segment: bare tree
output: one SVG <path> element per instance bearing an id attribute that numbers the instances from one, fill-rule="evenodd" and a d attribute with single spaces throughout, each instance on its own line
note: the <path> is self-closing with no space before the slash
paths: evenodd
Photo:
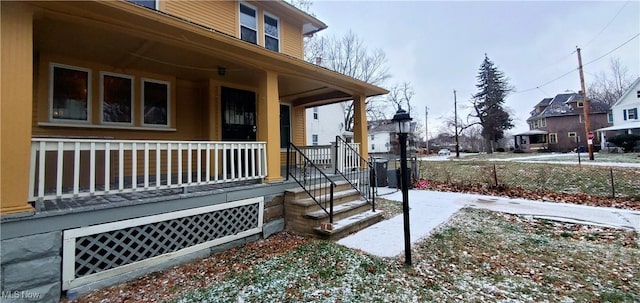
<path id="1" fill-rule="evenodd" d="M 317 64 L 337 72 L 374 85 L 382 85 L 385 81 L 391 77 L 387 63 L 386 54 L 380 49 L 370 50 L 358 36 L 350 30 L 344 37 L 315 37 L 306 41 L 305 48 L 305 60 L 309 62 Z M 384 117 L 384 109 L 378 108 L 382 104 L 380 98 L 373 97 L 366 100 L 367 115 L 371 118 Z M 351 131 L 353 127 L 353 102 L 346 102 L 344 105 L 345 113 L 344 120 L 345 130 Z"/>
<path id="2" fill-rule="evenodd" d="M 389 89 L 389 93 L 386 95 L 388 103 L 395 105 L 395 109 L 396 111 L 399 107 L 403 107 L 407 112 L 411 113 L 412 109 L 411 100 L 415 93 L 410 83 L 408 82 L 404 82 L 400 84 L 396 84 Z"/>
<path id="3" fill-rule="evenodd" d="M 595 75 L 595 79 L 589 86 L 587 92 L 589 99 L 598 101 L 613 105 L 623 94 L 630 86 L 632 83 L 634 78 L 629 75 L 628 68 L 622 64 L 619 58 L 615 57 L 610 59 L 609 71 L 607 72 L 602 71 Z"/>

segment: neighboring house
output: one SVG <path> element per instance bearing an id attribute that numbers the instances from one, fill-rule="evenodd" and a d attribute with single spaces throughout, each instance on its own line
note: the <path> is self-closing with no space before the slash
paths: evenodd
<path id="1" fill-rule="evenodd" d="M 396 133 L 396 123 L 390 120 L 379 120 L 375 121 L 369 121 L 369 128 L 368 132 L 369 136 L 369 153 L 382 154 L 392 153 L 396 150 L 393 146 L 397 144 Z"/>
<path id="2" fill-rule="evenodd" d="M 608 127 L 597 129 L 597 130 L 600 135 L 602 147 L 606 147 L 606 138 L 623 133 L 636 134 L 640 135 L 640 119 L 638 115 L 640 114 L 640 76 L 632 84 L 629 88 L 611 107 L 609 114 L 609 118 L 613 125 Z"/>
<path id="3" fill-rule="evenodd" d="M 344 103 L 341 102 L 322 106 L 317 106 L 306 109 L 306 125 L 307 135 L 306 144 L 310 146 L 317 145 L 328 145 L 332 142 L 336 142 L 336 134 L 341 136 L 349 141 L 352 140 L 353 134 L 352 132 L 346 132 L 344 125 Z"/>
<path id="4" fill-rule="evenodd" d="M 368 157 L 365 98 L 385 94 L 387 90 L 303 61 L 303 38 L 327 27 L 323 22 L 282 1 L 162 1 L 0 1 L 1 55 L 1 120 L 0 187 L 2 294 L 18 291 L 40 294 L 39 301 L 57 302 L 61 293 L 74 294 L 113 283 L 233 245 L 239 245 L 284 228 L 283 193 L 300 185 L 283 179 L 289 143 L 306 144 L 305 108 L 354 99 L 354 142 L 360 144 L 360 156 Z"/>
<path id="5" fill-rule="evenodd" d="M 584 111 L 584 103 L 581 94 L 575 93 L 565 93 L 556 95 L 554 98 L 546 98 L 539 102 L 535 107 L 527 121 L 529 125 L 529 131 L 514 135 L 515 149 L 525 151 L 547 150 L 558 152 L 565 152 L 573 150 L 578 146 L 586 147 L 586 141 Z M 589 107 L 590 129 L 595 130 L 609 125 L 608 114 L 609 106 L 604 103 L 596 101 L 589 101 Z"/>

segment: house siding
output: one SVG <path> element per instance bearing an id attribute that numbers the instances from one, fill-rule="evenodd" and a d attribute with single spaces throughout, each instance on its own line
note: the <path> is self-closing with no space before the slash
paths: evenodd
<path id="1" fill-rule="evenodd" d="M 561 152 L 573 151 L 576 147 L 575 137 L 568 137 L 568 132 L 576 132 L 580 139 L 579 146 L 586 146 L 587 142 L 585 132 L 585 124 L 579 122 L 579 116 L 559 116 L 557 117 L 546 117 L 547 121 L 547 127 L 542 127 L 537 129 L 548 131 L 548 133 L 557 133 L 558 142 L 554 144 L 549 143 L 549 147 L 550 151 Z M 590 127 L 592 130 L 608 126 L 607 113 L 590 114 Z M 594 142 L 594 147 L 598 144 Z M 548 137 L 546 142 L 549 142 Z"/>
<path id="2" fill-rule="evenodd" d="M 164 11 L 168 13 L 217 30 L 226 34 L 237 37 L 239 28 L 238 15 L 238 1 L 181 1 L 173 0 L 171 1 L 165 1 Z"/>
<path id="3" fill-rule="evenodd" d="M 281 52 L 288 55 L 301 59 L 305 58 L 304 57 L 302 26 L 300 25 L 295 25 L 291 23 L 284 21 L 282 24 L 281 33 L 282 37 L 281 44 Z"/>
<path id="4" fill-rule="evenodd" d="M 167 1 L 161 9 L 167 13 L 174 15 L 216 30 L 234 37 L 239 38 L 239 22 L 238 1 L 186 1 L 173 0 Z M 258 45 L 264 46 L 264 14 L 268 13 L 279 18 L 280 24 L 280 52 L 301 59 L 303 58 L 303 44 L 302 25 L 288 21 L 287 16 L 282 16 L 274 13 L 259 2 L 258 3 L 248 2 L 248 4 L 257 8 L 257 15 Z"/>

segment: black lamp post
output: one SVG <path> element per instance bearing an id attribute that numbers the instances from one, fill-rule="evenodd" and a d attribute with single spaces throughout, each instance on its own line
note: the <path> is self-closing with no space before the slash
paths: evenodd
<path id="1" fill-rule="evenodd" d="M 400 161 L 401 159 L 400 172 L 401 180 L 400 180 L 403 199 L 404 236 L 405 248 L 405 266 L 411 266 L 411 251 L 410 228 L 408 194 L 408 185 L 409 179 L 407 165 L 407 136 L 410 131 L 411 121 L 412 119 L 408 113 L 400 107 L 392 119 L 396 124 L 396 131 L 399 137 L 400 149 Z"/>

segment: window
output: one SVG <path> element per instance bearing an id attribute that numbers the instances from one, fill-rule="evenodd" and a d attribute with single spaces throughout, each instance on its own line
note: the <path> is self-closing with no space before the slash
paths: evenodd
<path id="1" fill-rule="evenodd" d="M 265 36 L 264 45 L 267 49 L 274 51 L 279 52 L 279 19 L 270 15 L 264 14 L 264 32 Z"/>
<path id="2" fill-rule="evenodd" d="M 640 90 L 638 91 L 637 92 L 637 98 L 640 98 Z"/>
<path id="3" fill-rule="evenodd" d="M 90 85 L 91 71 L 88 69 L 52 63 L 50 66 L 50 83 L 49 87 L 50 117 L 51 120 L 70 122 L 90 122 L 90 103 L 91 89 Z"/>
<path id="4" fill-rule="evenodd" d="M 613 115 L 612 111 L 608 111 L 607 115 L 608 117 L 608 123 L 613 123 Z"/>
<path id="5" fill-rule="evenodd" d="M 291 129 L 290 106 L 288 105 L 281 104 L 280 107 L 280 148 L 287 148 L 290 141 L 291 134 L 290 133 Z"/>
<path id="6" fill-rule="evenodd" d="M 370 135 L 370 140 L 375 140 L 375 135 Z"/>
<path id="7" fill-rule="evenodd" d="M 625 110 L 627 109 L 623 110 L 623 120 L 625 120 L 626 122 L 627 118 L 627 110 Z"/>
<path id="8" fill-rule="evenodd" d="M 540 121 L 540 126 L 542 127 L 546 127 L 547 125 L 547 123 L 546 118 L 542 118 Z"/>
<path id="9" fill-rule="evenodd" d="M 256 9 L 246 4 L 240 3 L 240 39 L 252 43 L 257 44 L 257 16 Z"/>
<path id="10" fill-rule="evenodd" d="M 585 123 L 584 115 L 582 114 L 580 114 L 579 117 L 579 122 L 581 123 Z"/>
<path id="11" fill-rule="evenodd" d="M 632 108 L 634 109 L 628 109 L 627 112 L 627 116 L 629 120 L 633 120 L 638 119 L 637 110 L 637 108 Z"/>
<path id="12" fill-rule="evenodd" d="M 557 139 L 557 133 L 550 133 L 549 136 L 549 143 L 554 144 L 556 144 L 558 142 Z"/>
<path id="13" fill-rule="evenodd" d="M 580 142 L 580 137 L 576 135 L 578 134 L 575 132 L 568 132 L 568 137 L 572 138 L 573 142 L 574 141 Z"/>
<path id="14" fill-rule="evenodd" d="M 313 146 L 317 146 L 318 144 L 318 135 L 316 134 L 312 134 L 312 144 Z"/>
<path id="15" fill-rule="evenodd" d="M 133 124 L 133 77 L 125 75 L 104 72 L 100 72 L 100 98 L 103 123 L 112 123 Z"/>
<path id="16" fill-rule="evenodd" d="M 142 116 L 143 125 L 160 126 L 169 126 L 169 98 L 170 94 L 168 82 L 148 79 L 142 79 L 142 98 L 143 118 Z"/>
<path id="17" fill-rule="evenodd" d="M 584 107 L 584 102 L 582 101 L 577 101 L 577 107 L 580 108 Z"/>
<path id="18" fill-rule="evenodd" d="M 313 118 L 314 120 L 318 120 L 318 109 L 319 108 L 315 107 L 313 109 Z"/>
<path id="19" fill-rule="evenodd" d="M 371 144 L 371 149 L 372 151 L 375 150 L 375 144 Z"/>
<path id="20" fill-rule="evenodd" d="M 157 9 L 157 4 L 156 0 L 130 0 L 128 1 L 151 9 Z"/>

